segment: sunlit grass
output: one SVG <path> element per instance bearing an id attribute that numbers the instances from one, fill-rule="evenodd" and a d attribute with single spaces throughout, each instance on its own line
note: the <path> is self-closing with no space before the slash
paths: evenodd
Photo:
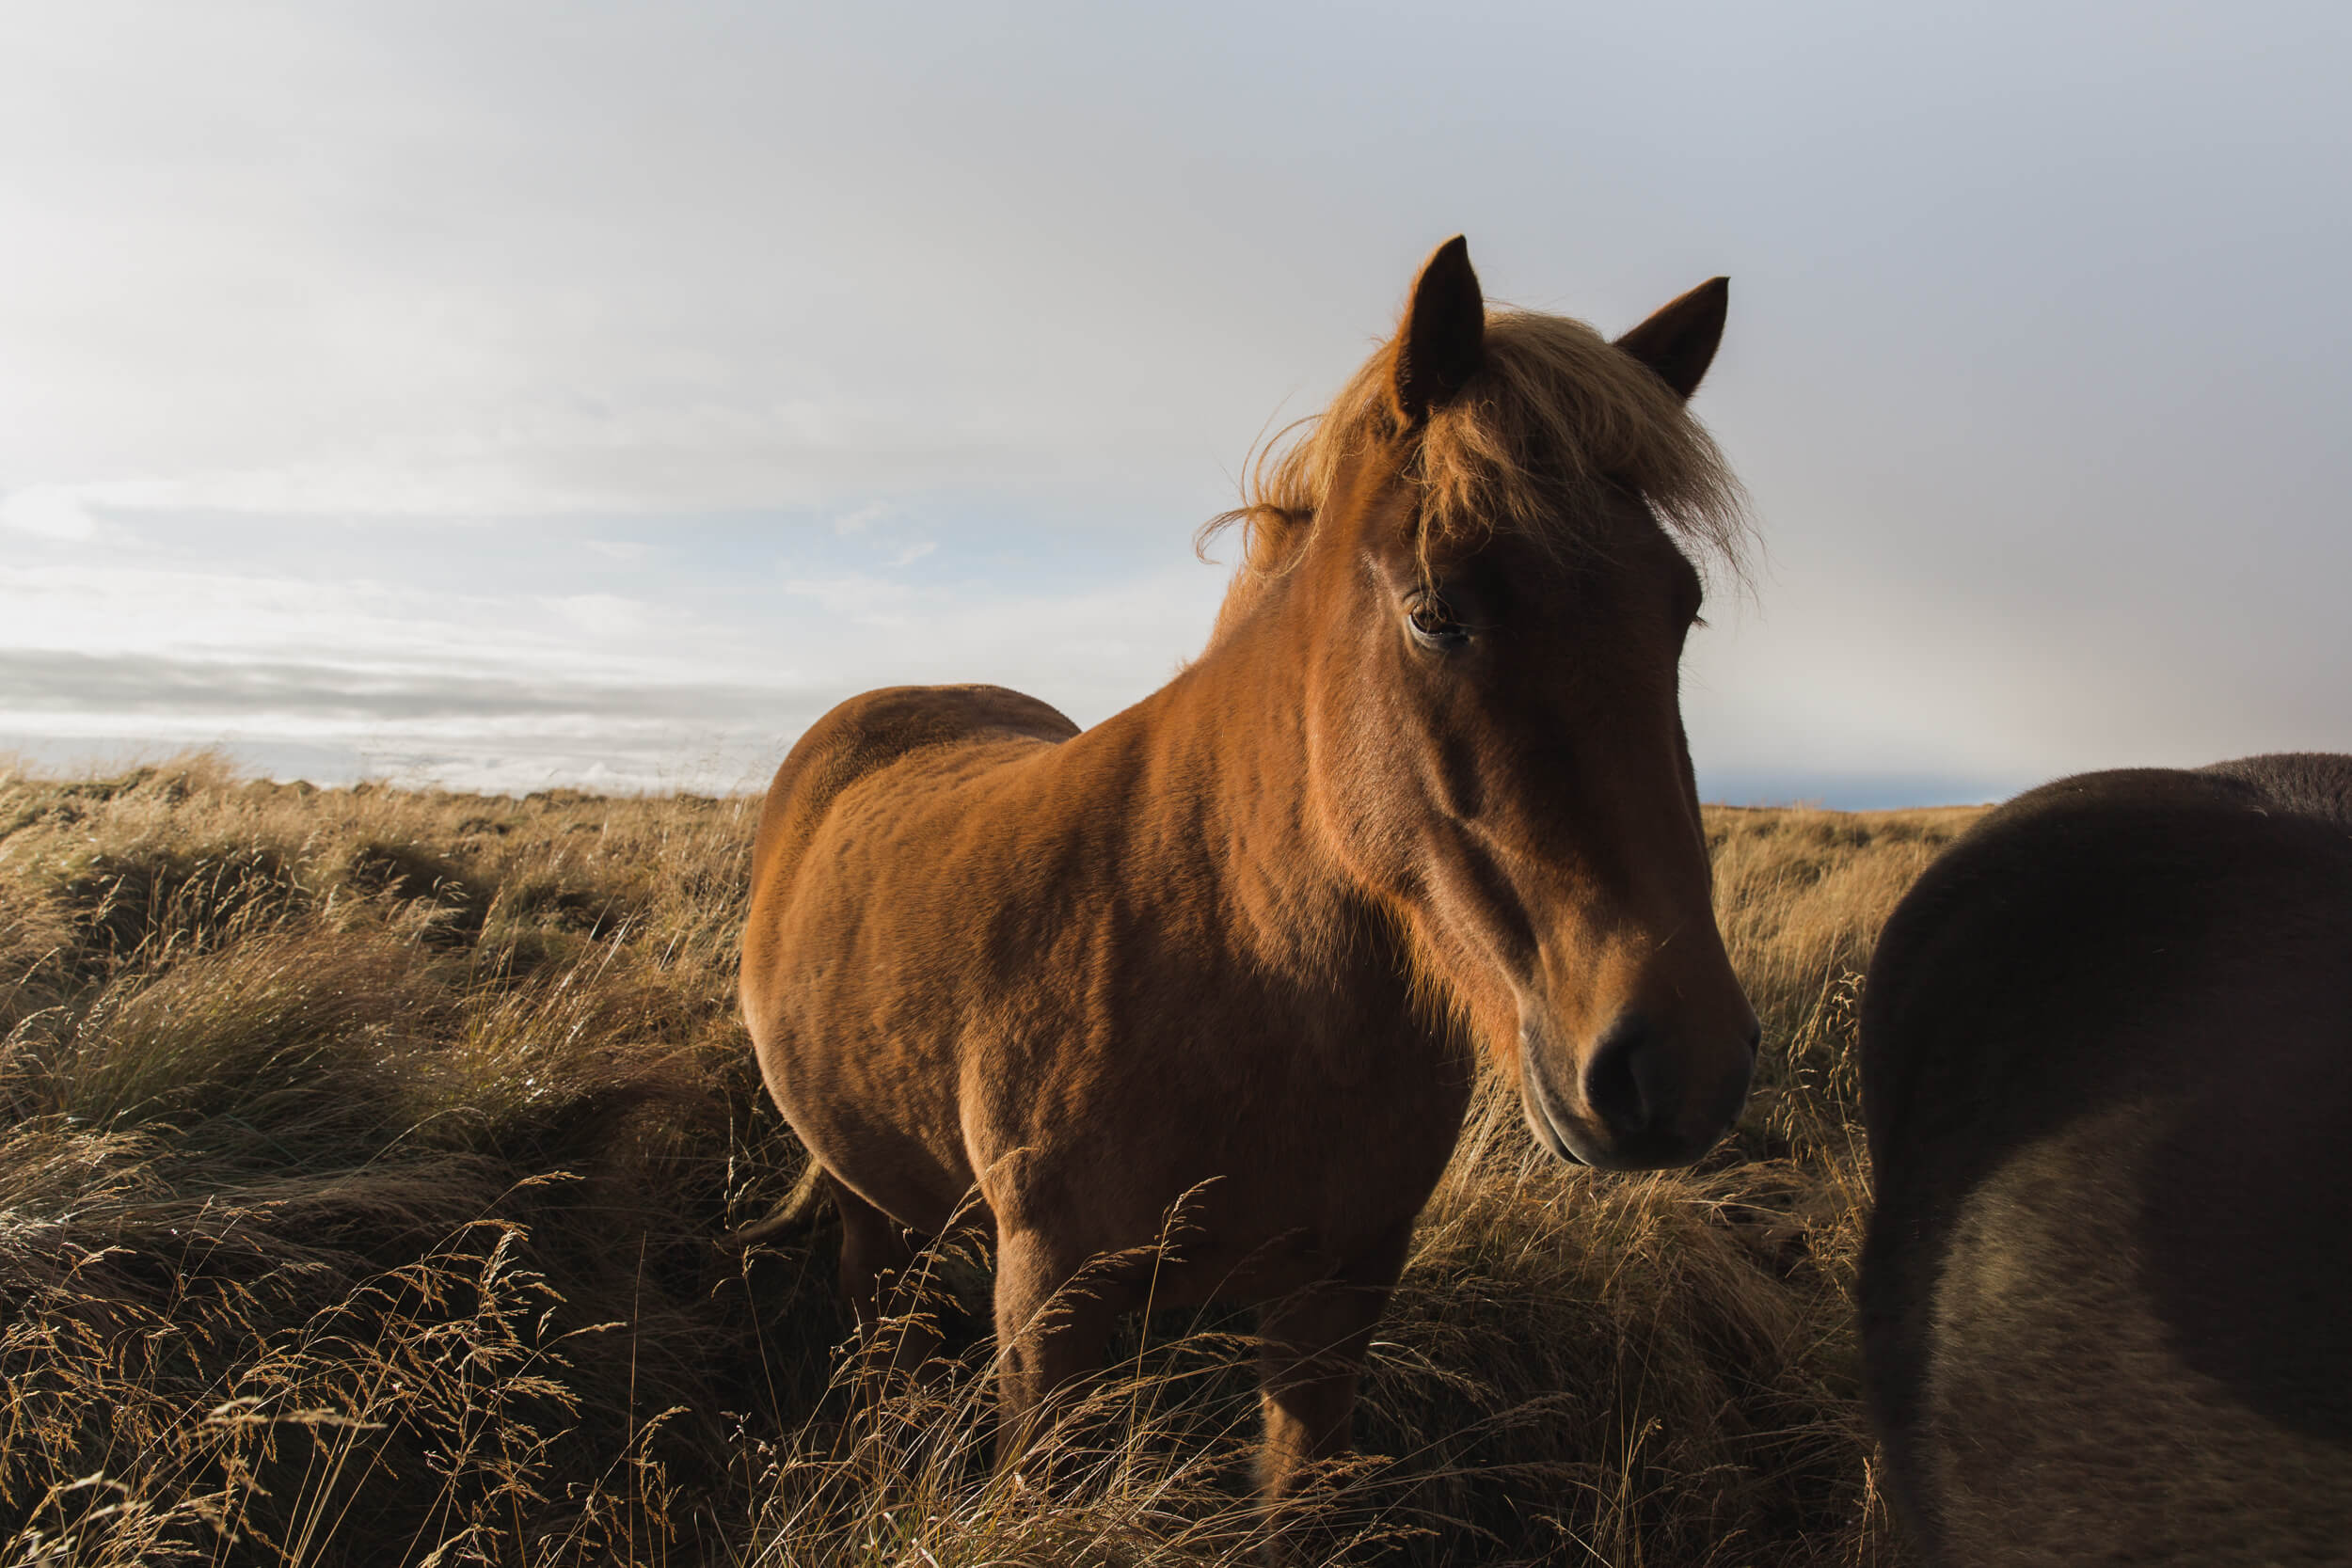
<path id="1" fill-rule="evenodd" d="M 1724 927 L 1767 1027 L 1765 1082 L 1739 1137 L 1698 1171 L 1619 1179 L 1561 1165 L 1534 1150 L 1507 1097 L 1482 1097 L 1421 1234 L 1366 1376 L 1358 1456 L 1320 1478 L 1305 1518 L 1268 1521 L 1247 1497 L 1256 1412 L 1245 1311 L 1160 1317 L 1129 1331 L 1110 1375 L 1022 1473 L 994 1471 L 988 1338 L 967 1328 L 936 1376 L 858 1391 L 824 1226 L 741 1252 L 724 1241 L 791 1188 L 802 1157 L 761 1095 L 733 1005 L 734 955 L 755 801 L 488 797 L 250 784 L 203 756 L 109 779 L 53 781 L 0 770 L 0 1561 L 33 1563 L 1244 1563 L 1266 1548 L 1380 1562 L 1891 1563 L 1869 1479 L 1847 1307 L 1865 1178 L 1851 1052 L 1859 978 L 1877 923 L 1968 813 L 1711 812 Z"/>

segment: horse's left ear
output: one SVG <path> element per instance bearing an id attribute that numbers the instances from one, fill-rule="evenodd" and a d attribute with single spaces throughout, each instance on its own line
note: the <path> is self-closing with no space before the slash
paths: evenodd
<path id="1" fill-rule="evenodd" d="M 1719 276 L 1669 303 L 1620 338 L 1614 344 L 1657 372 L 1678 396 L 1687 400 L 1696 389 L 1717 352 L 1726 317 L 1728 279 Z"/>
<path id="2" fill-rule="evenodd" d="M 1394 363 L 1393 389 L 1398 410 L 1407 427 L 1420 425 L 1431 410 L 1454 396 L 1482 364 L 1485 311 L 1482 289 L 1469 260 L 1466 239 L 1458 235 L 1437 247 L 1419 274 L 1398 339 Z"/>

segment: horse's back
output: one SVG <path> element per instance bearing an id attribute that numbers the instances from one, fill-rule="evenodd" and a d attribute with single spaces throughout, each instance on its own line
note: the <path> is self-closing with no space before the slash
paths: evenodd
<path id="1" fill-rule="evenodd" d="M 991 685 L 879 688 L 845 701 L 827 712 L 803 735 L 780 767 L 767 793 L 755 852 L 753 886 L 755 902 L 792 868 L 794 860 L 845 790 L 893 765 L 940 748 L 968 748 L 993 742 L 1053 743 L 1077 734 L 1077 726 L 1051 705 L 1023 693 Z"/>
<path id="2" fill-rule="evenodd" d="M 2256 791 L 2269 807 L 2332 822 L 2352 831 L 2352 756 L 2334 753 L 2269 753 L 2214 764 L 2199 770 L 2201 774 L 2236 780 Z"/>
<path id="3" fill-rule="evenodd" d="M 1872 1415 L 1887 1451 L 1890 1490 L 1937 1562 L 2341 1562 L 2352 1523 L 2352 1345 L 2339 1326 L 2352 1281 L 2352 1189 L 2339 1153 L 2352 1097 L 2352 840 L 2330 803 L 2352 761 L 2296 757 L 2254 759 L 2197 773 L 2145 769 L 2060 780 L 1997 811 L 1930 869 L 1890 919 L 1870 969 L 1863 1020 L 1863 1090 L 1878 1193 L 1859 1291 Z"/>

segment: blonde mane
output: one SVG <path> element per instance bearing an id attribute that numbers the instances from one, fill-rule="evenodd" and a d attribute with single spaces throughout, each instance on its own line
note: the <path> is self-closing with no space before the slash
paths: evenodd
<path id="1" fill-rule="evenodd" d="M 1749 531 L 1745 496 L 1715 444 L 1661 377 L 1581 322 L 1530 310 L 1488 310 L 1481 366 L 1455 396 L 1427 416 L 1407 472 L 1422 490 L 1422 544 L 1480 539 L 1499 530 L 1535 538 L 1565 553 L 1590 543 L 1579 530 L 1579 493 L 1611 482 L 1636 491 L 1677 536 L 1742 577 Z M 1200 546 L 1234 524 L 1243 529 L 1242 579 L 1277 576 L 1296 560 L 1345 461 L 1372 446 L 1405 435 L 1392 392 L 1396 341 L 1383 342 L 1322 415 L 1288 427 L 1250 465 L 1241 506 L 1214 518 L 1200 531 Z"/>

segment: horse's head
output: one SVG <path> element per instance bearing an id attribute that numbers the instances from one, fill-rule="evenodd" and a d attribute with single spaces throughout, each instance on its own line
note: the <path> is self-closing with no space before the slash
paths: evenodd
<path id="1" fill-rule="evenodd" d="M 1397 339 L 1359 376 L 1359 409 L 1335 404 L 1316 440 L 1331 439 L 1314 517 L 1298 542 L 1285 600 L 1312 620 L 1307 701 L 1311 809 L 1333 852 L 1397 917 L 1418 967 L 1517 1083 L 1535 1135 L 1553 1151 L 1597 1166 L 1646 1169 L 1695 1161 L 1734 1123 L 1750 1084 L 1759 1027 L 1725 957 L 1711 908 L 1711 877 L 1677 699 L 1677 660 L 1701 606 L 1702 578 L 1660 516 L 1683 518 L 1687 534 L 1728 536 L 1737 493 L 1682 405 L 1711 360 L 1724 320 L 1721 280 L 1674 302 L 1614 345 L 1560 317 L 1487 313 L 1458 238 L 1425 265 Z"/>

